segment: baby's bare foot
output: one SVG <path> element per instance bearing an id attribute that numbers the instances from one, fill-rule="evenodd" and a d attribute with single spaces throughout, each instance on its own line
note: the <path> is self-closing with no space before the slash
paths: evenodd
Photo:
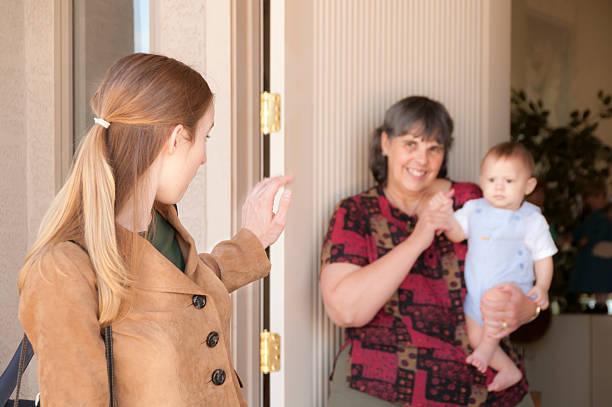
<path id="1" fill-rule="evenodd" d="M 495 352 L 495 348 L 487 346 L 484 344 L 480 344 L 474 351 L 471 355 L 466 358 L 465 361 L 476 368 L 481 373 L 486 372 L 492 357 Z"/>
<path id="2" fill-rule="evenodd" d="M 493 392 L 502 391 L 510 387 L 519 382 L 522 378 L 522 373 L 516 366 L 512 365 L 511 367 L 501 370 L 497 374 L 489 385 L 487 390 Z"/>
<path id="3" fill-rule="evenodd" d="M 479 353 L 477 348 L 472 354 L 470 354 L 466 359 L 466 363 L 470 364 L 473 366 L 482 373 L 485 373 L 489 364 L 487 362 L 483 355 Z"/>

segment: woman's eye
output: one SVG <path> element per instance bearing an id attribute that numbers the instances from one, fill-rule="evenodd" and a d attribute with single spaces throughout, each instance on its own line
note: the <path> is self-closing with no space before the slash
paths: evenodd
<path id="1" fill-rule="evenodd" d="M 416 142 L 412 141 L 408 141 L 405 143 L 405 147 L 406 146 L 410 148 L 414 148 L 416 146 Z"/>
<path id="2" fill-rule="evenodd" d="M 441 153 L 443 150 L 444 149 L 440 146 L 434 146 L 430 148 L 430 151 L 434 153 Z"/>

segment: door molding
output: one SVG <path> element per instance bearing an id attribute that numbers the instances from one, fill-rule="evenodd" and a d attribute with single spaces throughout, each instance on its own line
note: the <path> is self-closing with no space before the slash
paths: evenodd
<path id="1" fill-rule="evenodd" d="M 259 130 L 259 95 L 262 89 L 262 1 L 231 0 L 231 118 L 231 170 L 232 174 L 231 191 L 231 222 L 232 234 L 241 228 L 241 207 L 249 191 L 262 177 L 262 139 Z M 242 288 L 232 295 L 233 306 L 232 331 L 233 339 L 232 343 L 235 366 L 244 384 L 244 395 L 249 406 L 261 406 L 263 401 L 262 381 L 259 369 L 259 336 L 262 326 L 262 297 L 263 281 L 259 280 Z"/>
<path id="2" fill-rule="evenodd" d="M 56 158 L 55 163 L 55 188 L 58 192 L 67 176 L 72 162 L 73 146 L 73 58 L 73 3 L 69 1 L 55 0 L 54 5 L 55 12 L 54 17 L 54 56 L 54 87 L 55 145 Z"/>

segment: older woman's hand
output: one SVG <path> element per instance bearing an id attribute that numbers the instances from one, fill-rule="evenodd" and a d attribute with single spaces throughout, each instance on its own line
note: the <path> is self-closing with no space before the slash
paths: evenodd
<path id="1" fill-rule="evenodd" d="M 279 176 L 265 179 L 256 184 L 250 192 L 245 201 L 242 208 L 242 226 L 255 234 L 258 238 L 264 248 L 275 242 L 283 231 L 285 226 L 287 213 L 291 199 L 291 190 L 285 190 L 281 196 L 278 211 L 274 214 L 273 207 L 275 197 L 280 188 L 291 182 L 292 177 L 288 176 Z"/>
<path id="2" fill-rule="evenodd" d="M 452 200 L 449 200 L 454 191 L 450 191 L 439 195 L 439 199 L 431 200 L 418 211 L 418 220 L 412 235 L 416 242 L 420 242 L 423 250 L 430 246 L 436 233 L 440 233 L 446 231 L 449 226 L 449 217 L 452 217 Z"/>
<path id="3" fill-rule="evenodd" d="M 525 295 L 519 287 L 510 283 L 508 284 L 502 284 L 492 288 L 483 295 L 481 301 L 481 311 L 484 321 L 489 327 L 493 337 L 500 339 L 508 335 L 514 331 L 520 326 L 531 321 L 536 314 L 537 305 Z"/>

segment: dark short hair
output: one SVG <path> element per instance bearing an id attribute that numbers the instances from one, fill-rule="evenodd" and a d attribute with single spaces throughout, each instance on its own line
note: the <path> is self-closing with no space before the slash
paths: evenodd
<path id="1" fill-rule="evenodd" d="M 386 184 L 387 176 L 387 158 L 382 153 L 381 140 L 382 132 L 386 133 L 389 139 L 411 133 L 426 140 L 434 140 L 444 146 L 445 154 L 443 163 L 438 176 L 446 178 L 448 152 L 452 144 L 453 121 L 443 104 L 423 96 L 409 96 L 395 103 L 385 113 L 383 124 L 375 129 L 372 135 L 369 152 L 369 168 L 378 184 Z"/>
<path id="2" fill-rule="evenodd" d="M 533 176 L 535 166 L 533 157 L 532 155 L 523 144 L 511 141 L 498 144 L 489 149 L 482 161 L 481 168 L 487 158 L 491 157 L 499 159 L 505 159 L 514 158 L 520 161 L 528 172 L 530 176 Z"/>

